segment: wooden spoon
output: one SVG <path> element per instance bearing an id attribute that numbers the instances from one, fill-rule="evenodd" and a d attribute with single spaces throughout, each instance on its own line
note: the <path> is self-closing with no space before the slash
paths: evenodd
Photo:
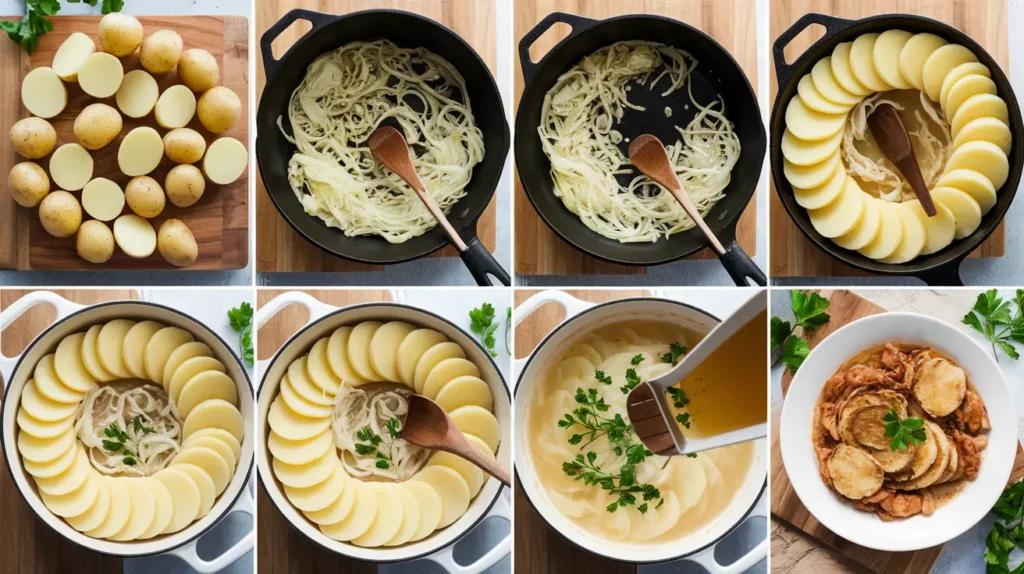
<path id="1" fill-rule="evenodd" d="M 881 151 L 897 168 L 911 186 L 927 216 L 935 216 L 937 212 L 929 191 L 923 177 L 913 149 L 909 134 L 895 107 L 886 103 L 878 104 L 867 118 L 868 125 Z"/>
<path id="2" fill-rule="evenodd" d="M 504 285 L 510 285 L 510 279 L 507 273 L 475 236 L 468 246 L 459 235 L 438 205 L 428 193 L 417 173 L 411 159 L 408 143 L 401 132 L 389 125 L 380 125 L 369 137 L 368 146 L 374 158 L 401 177 L 414 191 L 446 233 L 459 252 L 461 257 L 477 281 L 479 285 L 490 286 L 489 274 L 495 277 Z"/>
<path id="3" fill-rule="evenodd" d="M 509 473 L 492 458 L 487 456 L 469 443 L 444 410 L 433 401 L 421 395 L 410 395 L 409 408 L 405 423 L 399 433 L 400 437 L 413 444 L 423 447 L 452 453 L 469 461 L 500 481 L 507 486 L 511 486 Z"/>
<path id="4" fill-rule="evenodd" d="M 766 286 L 767 279 L 764 274 L 743 251 L 734 240 L 727 249 L 705 222 L 698 210 L 684 190 L 673 169 L 666 150 L 658 138 L 649 134 L 642 134 L 632 141 L 628 149 L 629 157 L 634 166 L 657 183 L 669 190 L 685 211 L 702 232 L 737 285 L 748 286 L 747 279 L 753 280 L 757 285 Z"/>

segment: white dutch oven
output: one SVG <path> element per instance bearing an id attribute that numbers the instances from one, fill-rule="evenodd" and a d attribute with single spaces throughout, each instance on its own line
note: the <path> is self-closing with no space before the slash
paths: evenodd
<path id="1" fill-rule="evenodd" d="M 252 428 L 254 405 L 252 390 L 247 373 L 229 346 L 217 334 L 195 319 L 179 311 L 153 303 L 133 301 L 118 301 L 88 306 L 73 303 L 49 291 L 36 291 L 22 297 L 0 314 L 0 331 L 4 330 L 29 308 L 44 303 L 52 305 L 58 313 L 55 322 L 36 337 L 21 355 L 16 357 L 0 357 L 0 368 L 6 388 L 0 415 L 0 442 L 9 471 L 22 497 L 38 518 L 63 537 L 80 546 L 100 553 L 128 558 L 135 558 L 167 553 L 177 555 L 197 571 L 205 574 L 220 571 L 254 548 L 254 537 L 251 531 L 224 553 L 211 560 L 204 560 L 195 552 L 199 537 L 228 515 L 237 511 L 254 516 L 253 500 L 246 487 L 252 468 L 254 445 L 250 435 L 243 441 L 239 468 L 208 514 L 179 532 L 142 541 L 118 542 L 91 538 L 75 530 L 47 509 L 36 491 L 34 482 L 24 469 L 16 445 L 16 417 L 23 388 L 32 375 L 36 363 L 44 356 L 53 352 L 63 338 L 74 333 L 86 331 L 90 326 L 121 318 L 155 321 L 184 329 L 209 346 L 238 386 L 240 409 L 247 431 Z"/>
<path id="2" fill-rule="evenodd" d="M 321 547 L 345 557 L 376 563 L 394 563 L 424 558 L 434 561 L 450 572 L 460 574 L 477 574 L 487 569 L 509 554 L 511 546 L 511 534 L 472 564 L 462 565 L 454 561 L 453 550 L 455 543 L 486 518 L 497 515 L 511 521 L 509 494 L 496 479 L 489 479 L 470 505 L 466 513 L 452 524 L 417 542 L 396 547 L 366 548 L 335 540 L 325 535 L 290 504 L 272 471 L 271 458 L 265 440 L 269 432 L 267 418 L 270 407 L 290 363 L 308 352 L 315 342 L 340 327 L 368 320 L 384 321 L 399 320 L 441 332 L 464 349 L 468 359 L 480 366 L 482 379 L 490 386 L 494 401 L 494 413 L 501 427 L 501 442 L 496 454 L 498 461 L 506 466 L 510 464 L 511 440 L 509 391 L 499 370 L 489 355 L 470 334 L 438 315 L 406 305 L 387 303 L 364 304 L 341 308 L 329 306 L 303 292 L 286 292 L 273 299 L 256 312 L 255 320 L 256 330 L 285 307 L 294 304 L 302 305 L 308 312 L 308 322 L 286 341 L 271 359 L 256 362 L 261 381 L 258 391 L 256 430 L 261 443 L 256 455 L 260 481 L 277 510 L 292 526 Z"/>
<path id="3" fill-rule="evenodd" d="M 660 546 L 632 545 L 612 542 L 597 537 L 576 526 L 556 509 L 545 494 L 527 451 L 526 441 L 517 440 L 515 446 L 515 469 L 524 492 L 533 507 L 545 522 L 577 546 L 591 553 L 614 560 L 638 564 L 648 564 L 684 559 L 697 562 L 712 574 L 730 574 L 744 572 L 765 558 L 768 551 L 767 536 L 745 555 L 731 564 L 722 566 L 715 558 L 714 551 L 719 542 L 750 516 L 767 522 L 767 501 L 757 504 L 767 485 L 767 457 L 766 440 L 755 441 L 755 453 L 751 467 L 740 489 L 728 507 L 709 525 L 677 542 Z M 540 293 L 525 301 L 515 312 L 515 321 L 517 325 L 545 303 L 556 303 L 564 309 L 566 318 L 536 347 L 528 358 L 516 361 L 517 382 L 515 392 L 515 424 L 517 429 L 526 429 L 526 416 L 534 381 L 540 378 L 552 362 L 580 338 L 602 326 L 629 320 L 671 321 L 705 335 L 721 320 L 693 306 L 667 299 L 651 298 L 624 299 L 596 305 L 579 300 L 561 291 L 549 290 Z M 754 296 L 765 296 L 762 290 Z"/>
<path id="4" fill-rule="evenodd" d="M 799 369 L 785 398 L 780 421 L 780 443 L 785 470 L 794 489 L 803 504 L 818 521 L 838 535 L 861 546 L 884 551 L 911 551 L 939 545 L 963 533 L 981 520 L 993 506 L 1009 480 L 1017 449 L 1017 421 L 1014 397 L 990 352 L 957 327 L 924 315 L 892 312 L 869 316 L 845 325 L 818 343 Z M 989 445 L 983 454 L 979 475 L 965 490 L 930 516 L 917 515 L 906 519 L 883 522 L 875 514 L 858 510 L 835 494 L 822 482 L 811 438 L 815 405 L 825 383 L 841 365 L 859 352 L 889 342 L 896 342 L 930 346 L 951 357 L 964 369 L 985 403 L 993 429 L 988 433 Z"/>

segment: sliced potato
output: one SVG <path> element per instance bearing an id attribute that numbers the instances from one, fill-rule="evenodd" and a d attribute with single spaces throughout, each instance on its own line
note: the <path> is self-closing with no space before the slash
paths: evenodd
<path id="1" fill-rule="evenodd" d="M 825 463 L 834 489 L 842 495 L 853 500 L 858 500 L 869 496 L 875 493 L 882 487 L 884 474 L 877 462 L 864 450 L 844 444 L 839 444 Z"/>
<path id="2" fill-rule="evenodd" d="M 141 45 L 140 56 L 142 66 L 148 71 L 154 74 L 161 74 L 171 71 L 178 63 L 182 53 L 183 43 L 181 36 L 173 30 L 159 30 L 144 40 Z"/>
<path id="3" fill-rule="evenodd" d="M 36 207 L 50 191 L 50 180 L 46 173 L 38 164 L 31 162 L 22 162 L 15 165 L 9 174 L 8 184 L 11 195 L 18 204 L 24 207 Z"/>
<path id="4" fill-rule="evenodd" d="M 211 144 L 203 161 L 203 170 L 208 178 L 215 184 L 225 185 L 235 182 L 245 173 L 248 163 L 248 152 L 243 144 L 236 139 L 225 137 L 217 140 Z"/>
<path id="5" fill-rule="evenodd" d="M 912 444 L 907 448 L 894 451 L 887 445 L 883 448 L 879 449 L 870 449 L 868 451 L 885 473 L 896 473 L 901 472 L 908 468 L 917 453 L 917 447 Z"/>
<path id="6" fill-rule="evenodd" d="M 935 484 L 945 472 L 951 456 L 952 444 L 942 429 L 930 421 L 925 420 L 925 426 L 929 428 L 929 433 L 934 437 L 938 448 L 938 452 L 935 462 L 922 474 L 916 478 L 905 481 L 891 481 L 886 485 L 895 490 L 917 490 Z"/>
<path id="7" fill-rule="evenodd" d="M 99 35 L 101 50 L 120 58 L 132 54 L 139 46 L 143 40 L 144 32 L 143 26 L 139 20 L 133 16 L 121 13 L 110 13 L 103 17 L 99 24 Z"/>
<path id="8" fill-rule="evenodd" d="M 96 178 L 87 184 L 82 193 L 82 203 L 85 210 L 91 217 L 101 221 L 111 221 L 118 217 L 122 212 L 125 202 L 125 196 L 119 185 L 113 181 L 105 178 Z"/>
<path id="9" fill-rule="evenodd" d="M 78 72 L 88 56 L 95 52 L 96 45 L 89 36 L 80 32 L 74 32 L 61 45 L 54 56 L 52 68 L 62 80 L 69 82 L 77 81 Z"/>
<path id="10" fill-rule="evenodd" d="M 23 104 L 33 115 L 47 119 L 55 117 L 63 111 L 67 104 L 68 98 L 67 90 L 63 82 L 54 70 L 48 67 L 42 67 L 34 69 L 26 75 L 22 83 L 22 90 L 21 94 Z"/>
<path id="11" fill-rule="evenodd" d="M 121 142 L 118 153 L 118 163 L 122 173 L 132 177 L 150 174 L 159 165 L 164 153 L 162 140 L 159 134 L 155 129 L 145 126 L 136 128 L 129 132 Z"/>
<path id="12" fill-rule="evenodd" d="M 156 180 L 148 176 L 138 176 L 130 180 L 125 189 L 124 196 L 130 209 L 138 215 L 148 219 L 156 217 L 163 211 L 166 201 L 164 191 Z"/>
<path id="13" fill-rule="evenodd" d="M 965 372 L 958 366 L 943 358 L 934 358 L 924 362 L 919 369 L 913 389 L 914 396 L 924 410 L 934 417 L 943 417 L 950 414 L 959 407 L 965 397 L 967 380 Z"/>
<path id="14" fill-rule="evenodd" d="M 126 116 L 134 118 L 142 118 L 152 112 L 160 95 L 158 83 L 146 70 L 132 70 L 125 75 L 115 97 L 118 107 Z"/>
<path id="15" fill-rule="evenodd" d="M 115 220 L 113 234 L 118 246 L 128 255 L 134 258 L 142 258 L 149 257 L 156 249 L 156 234 L 148 220 L 136 215 L 122 215 Z"/>
<path id="16" fill-rule="evenodd" d="M 857 410 L 850 418 L 852 435 L 858 444 L 877 449 L 887 449 L 890 445 L 890 440 L 885 434 L 885 424 L 884 417 L 890 410 L 888 406 L 880 405 Z"/>
<path id="17" fill-rule="evenodd" d="M 49 171 L 57 187 L 70 191 L 77 191 L 83 189 L 92 179 L 94 164 L 91 154 L 82 146 L 78 144 L 63 144 L 50 156 Z"/>
<path id="18" fill-rule="evenodd" d="M 115 95 L 121 85 L 124 75 L 123 66 L 119 59 L 109 53 L 97 52 L 88 56 L 82 64 L 78 72 L 78 83 L 84 92 L 96 98 L 107 98 Z"/>
<path id="19" fill-rule="evenodd" d="M 198 93 L 205 92 L 218 84 L 220 77 L 219 66 L 215 57 L 206 50 L 194 48 L 184 51 L 178 63 L 178 75 L 184 85 Z"/>
<path id="20" fill-rule="evenodd" d="M 115 243 L 113 234 L 106 224 L 97 220 L 84 221 L 79 228 L 76 240 L 76 248 L 79 256 L 92 263 L 104 263 L 112 257 Z"/>
<path id="21" fill-rule="evenodd" d="M 222 86 L 216 86 L 203 93 L 198 102 L 198 113 L 200 121 L 204 127 L 213 133 L 220 134 L 229 130 L 241 116 L 241 102 L 238 95 L 229 88 Z"/>
<path id="22" fill-rule="evenodd" d="M 167 219 L 160 227 L 157 239 L 157 247 L 162 257 L 171 264 L 180 267 L 191 265 L 198 258 L 198 247 L 193 235 L 185 223 L 177 219 Z"/>
<path id="23" fill-rule="evenodd" d="M 82 221 L 82 209 L 77 199 L 71 194 L 62 190 L 57 190 L 45 196 L 39 206 L 39 217 L 44 229 L 51 235 L 62 238 L 74 235 L 78 230 Z"/>
<path id="24" fill-rule="evenodd" d="M 121 116 L 116 109 L 108 105 L 100 103 L 96 103 L 88 106 L 78 115 L 74 123 L 73 131 L 78 142 L 88 150 L 100 150 L 110 143 L 120 134 L 123 124 Z"/>
<path id="25" fill-rule="evenodd" d="M 155 111 L 155 118 L 160 126 L 169 129 L 182 128 L 188 125 L 196 113 L 197 102 L 195 96 L 191 90 L 182 85 L 176 85 L 169 88 L 161 95 L 156 104 Z"/>

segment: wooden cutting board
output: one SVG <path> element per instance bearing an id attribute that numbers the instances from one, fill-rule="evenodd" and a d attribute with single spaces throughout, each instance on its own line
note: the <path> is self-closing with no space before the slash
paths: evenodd
<path id="1" fill-rule="evenodd" d="M 249 176 L 248 171 L 236 182 L 222 187 L 208 182 L 201 200 L 190 208 L 178 208 L 168 202 L 164 211 L 151 221 L 156 230 L 165 219 L 178 218 L 190 228 L 198 245 L 199 259 L 185 270 L 239 269 L 246 266 L 248 259 Z M 37 209 L 28 209 L 18 206 L 7 192 L 0 195 L 0 267 L 21 270 L 108 270 L 179 269 L 166 262 L 157 252 L 143 260 L 130 258 L 118 248 L 111 260 L 104 264 L 92 264 L 77 256 L 74 238 L 56 238 L 45 232 L 39 221 Z M 248 145 L 248 19 L 244 17 L 161 16 L 139 18 L 148 35 L 160 29 L 173 29 L 182 36 L 185 48 L 204 48 L 217 59 L 221 72 L 221 83 L 240 95 L 242 107 L 240 119 L 227 133 L 216 135 L 205 130 L 196 117 L 189 126 L 202 134 L 209 144 L 219 137 L 232 137 Z M 5 131 L 18 120 L 30 115 L 19 98 L 21 81 L 31 69 L 51 65 L 55 51 L 74 32 L 86 33 L 96 40 L 99 16 L 52 17 L 54 30 L 39 39 L 39 49 L 30 56 L 11 41 L 0 42 L 0 74 L 10 89 L 0 108 L 0 116 Z M 141 126 L 153 127 L 162 135 L 169 131 L 158 126 L 151 114 L 139 120 L 125 117 L 122 131 L 116 140 L 101 150 L 92 152 L 95 162 L 94 177 L 106 177 L 118 183 L 123 189 L 131 178 L 120 173 L 116 159 L 120 141 L 131 129 Z M 99 100 L 83 93 L 77 84 L 68 84 L 69 102 L 63 113 L 50 120 L 58 134 L 58 145 L 75 142 L 72 129 L 75 118 L 84 107 Z M 5 136 L 0 142 L 0 172 L 6 174 L 20 159 Z M 164 158 L 159 168 L 150 175 L 162 184 L 173 162 Z M 161 91 L 178 82 L 176 71 L 157 77 Z M 124 59 L 126 71 L 138 68 L 137 57 Z M 48 170 L 48 157 L 36 162 Z M 105 103 L 116 106 L 111 97 Z M 126 205 L 123 213 L 132 213 Z"/>
<path id="2" fill-rule="evenodd" d="M 945 22 L 963 31 L 987 50 L 1009 77 L 1009 56 L 1006 0 L 789 0 L 772 4 L 769 37 L 772 42 L 807 12 L 823 13 L 850 19 L 856 19 L 881 14 L 904 13 L 921 15 Z M 868 276 L 873 274 L 855 269 L 833 259 L 811 243 L 790 219 L 772 183 L 770 197 L 770 276 Z M 987 240 L 972 253 L 970 257 L 1002 257 L 1005 253 L 1005 219 Z M 823 35 L 823 27 L 813 26 L 792 41 L 786 48 L 787 61 L 792 62 L 812 44 Z M 770 96 L 773 103 L 778 93 L 774 62 L 770 57 Z"/>
<path id="3" fill-rule="evenodd" d="M 487 65 L 493 75 L 497 76 L 497 60 L 495 0 L 259 0 L 256 4 L 256 31 L 257 43 L 264 32 L 292 9 L 303 8 L 326 13 L 341 14 L 370 9 L 392 9 L 409 11 L 434 19 L 451 29 L 471 45 Z M 263 272 L 336 272 L 379 271 L 386 267 L 349 261 L 328 254 L 303 238 L 282 218 L 267 193 L 261 177 L 257 177 L 256 211 L 257 233 L 257 271 Z M 497 216 L 495 201 L 493 197 L 478 222 L 477 233 L 489 252 L 495 252 Z M 280 57 L 311 28 L 310 23 L 300 21 L 283 32 L 273 44 L 275 57 Z M 262 94 L 266 81 L 261 52 L 256 50 L 257 98 Z M 433 253 L 434 257 L 457 257 L 458 253 L 452 245 Z"/>
<path id="4" fill-rule="evenodd" d="M 515 48 L 518 54 L 518 41 L 551 12 L 560 11 L 595 19 L 603 19 L 626 14 L 653 14 L 674 18 L 696 27 L 709 34 L 732 54 L 756 90 L 757 84 L 756 0 L 634 0 L 627 2 L 612 0 L 515 0 Z M 561 239 L 543 222 L 526 195 L 517 173 L 515 177 L 515 273 L 528 275 L 643 274 L 647 268 L 608 263 L 580 252 Z M 756 250 L 756 207 L 758 190 L 753 197 L 738 222 L 737 239 L 744 250 L 753 257 Z M 564 24 L 557 24 L 536 41 L 531 49 L 532 60 L 537 62 L 556 44 L 568 35 L 570 28 Z M 518 55 L 515 76 L 515 104 L 517 108 L 525 87 Z M 715 254 L 709 249 L 704 249 L 691 257 L 699 259 L 715 259 Z M 518 137 L 536 137 L 536 134 L 518 134 Z"/>
<path id="5" fill-rule="evenodd" d="M 67 541 L 38 519 L 25 503 L 11 478 L 4 459 L 0 456 L 0 513 L 6 526 L 0 540 L 0 574 L 72 572 L 86 574 L 106 574 L 122 572 L 122 559 L 93 552 Z M 52 323 L 56 316 L 55 310 L 46 303 L 34 307 L 25 313 L 0 334 L 0 352 L 8 357 L 20 354 L 34 338 Z M 134 290 L 53 290 L 59 295 L 74 302 L 88 305 L 115 300 L 138 299 L 140 295 Z M 6 308 L 29 292 L 24 290 L 3 290 L 0 294 L 0 310 Z"/>
<path id="6" fill-rule="evenodd" d="M 290 574 L 294 572 L 342 572 L 354 574 L 375 574 L 378 568 L 374 564 L 343 558 L 319 546 L 290 526 L 286 519 L 281 516 L 267 495 L 261 482 L 267 478 L 260 475 L 260 486 L 257 493 L 258 501 L 257 558 L 260 574 Z M 263 360 L 272 357 L 288 338 L 306 323 L 308 316 L 304 308 L 297 306 L 290 306 L 283 309 L 257 331 L 257 358 Z M 391 301 L 390 293 L 385 290 L 311 290 L 305 292 L 325 303 L 341 307 L 364 303 Z M 257 294 L 257 309 L 286 290 L 261 290 Z"/>
<path id="7" fill-rule="evenodd" d="M 514 565 L 516 574 L 560 572 L 588 572 L 594 574 L 631 574 L 637 572 L 637 566 L 602 558 L 584 551 L 550 528 L 535 511 L 522 491 L 517 474 L 514 503 Z M 551 304 L 538 309 L 527 319 L 517 326 L 514 333 L 516 358 L 525 358 L 564 318 L 564 314 L 559 306 Z M 576 298 L 594 303 L 600 303 L 624 298 L 650 296 L 651 292 L 643 290 L 569 290 L 565 292 Z M 516 290 L 514 303 L 516 307 L 540 290 Z"/>
<path id="8" fill-rule="evenodd" d="M 930 572 L 942 549 L 942 545 L 913 552 L 882 552 L 854 544 L 836 535 L 819 523 L 802 504 L 793 489 L 783 465 L 779 437 L 780 407 L 772 412 L 771 477 L 771 512 L 774 517 L 800 530 L 816 541 L 827 545 L 847 559 L 877 574 L 926 574 Z M 887 312 L 883 308 L 849 291 L 844 290 L 830 291 L 817 291 L 831 302 L 828 310 L 831 320 L 808 338 L 812 348 L 831 333 L 848 323 L 866 316 Z M 1024 477 L 1024 452 L 1018 442 L 1015 464 L 1009 482 L 1014 482 Z M 787 371 L 782 380 L 783 394 L 787 392 L 792 381 L 792 375 Z M 979 548 L 979 561 L 982 552 Z"/>

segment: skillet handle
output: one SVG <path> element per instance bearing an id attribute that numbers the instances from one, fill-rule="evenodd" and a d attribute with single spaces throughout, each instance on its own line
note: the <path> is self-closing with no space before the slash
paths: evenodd
<path id="1" fill-rule="evenodd" d="M 486 248 L 475 234 L 466 243 L 467 249 L 460 252 L 460 256 L 479 286 L 493 286 L 490 276 L 492 276 L 505 286 L 510 286 L 510 276 Z"/>
<path id="2" fill-rule="evenodd" d="M 795 65 L 786 64 L 785 48 L 793 39 L 811 25 L 816 24 L 822 25 L 826 30 L 825 34 L 807 49 L 805 53 L 810 52 L 816 46 L 827 40 L 842 30 L 850 26 L 855 21 L 817 13 L 808 13 L 799 19 L 778 37 L 773 44 L 772 51 L 778 83 L 780 88 L 790 81 Z"/>
<path id="3" fill-rule="evenodd" d="M 312 28 L 309 33 L 315 32 L 323 26 L 335 20 L 335 16 L 304 9 L 293 9 L 285 15 L 265 32 L 260 38 L 260 46 L 266 78 L 268 85 L 276 74 L 280 66 L 280 60 L 274 58 L 272 44 L 282 32 L 298 20 L 304 20 L 312 23 Z"/>
<path id="4" fill-rule="evenodd" d="M 524 75 L 524 84 L 530 84 L 534 77 L 538 65 L 533 62 L 529 51 L 533 44 L 556 23 L 564 23 L 570 26 L 572 30 L 568 36 L 553 47 L 549 53 L 554 51 L 568 40 L 594 25 L 598 21 L 573 14 L 558 12 L 553 12 L 546 17 L 532 29 L 526 33 L 519 43 L 519 61 Z"/>
<path id="5" fill-rule="evenodd" d="M 959 287 L 965 286 L 962 278 L 960 274 L 960 266 L 963 259 L 958 259 L 935 268 L 916 276 L 922 280 L 930 286 Z"/>
<path id="6" fill-rule="evenodd" d="M 725 251 L 717 256 L 737 286 L 746 287 L 752 286 L 750 282 L 762 287 L 767 285 L 767 279 L 764 273 L 741 247 L 735 239 L 725 247 Z"/>

